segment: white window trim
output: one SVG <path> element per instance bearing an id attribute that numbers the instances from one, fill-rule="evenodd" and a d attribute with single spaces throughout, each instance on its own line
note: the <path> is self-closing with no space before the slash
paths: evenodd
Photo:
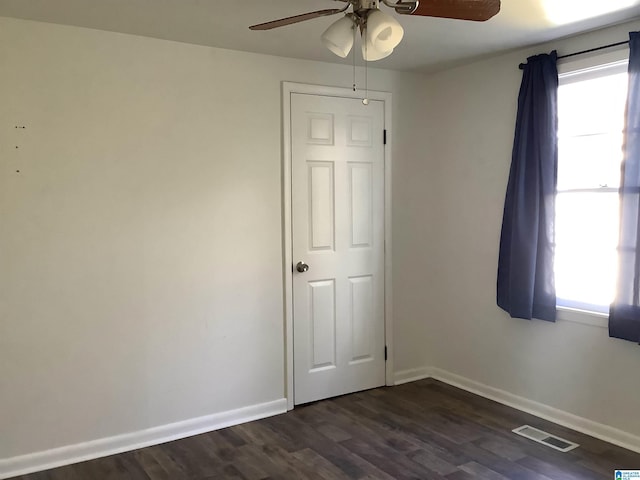
<path id="1" fill-rule="evenodd" d="M 591 326 L 601 328 L 608 329 L 608 322 L 609 318 L 608 314 L 601 313 L 570 308 L 569 307 L 557 306 L 556 308 L 557 312 L 556 317 L 556 321 L 563 321 Z"/>
<path id="2" fill-rule="evenodd" d="M 628 46 L 623 48 L 603 53 L 575 57 L 568 60 L 559 60 L 558 69 L 559 79 L 561 84 L 568 81 L 572 76 L 590 71 L 596 72 L 599 70 L 622 64 L 624 65 L 628 64 L 629 54 Z"/>
<path id="3" fill-rule="evenodd" d="M 627 67 L 629 54 L 627 47 L 616 50 L 582 57 L 562 62 L 558 64 L 559 80 L 560 84 L 571 82 L 574 79 L 583 79 L 588 75 L 593 73 L 597 76 L 599 72 L 605 69 L 622 69 Z M 608 329 L 609 314 L 583 310 L 562 306 L 556 306 L 557 313 L 556 317 L 557 321 L 563 321 L 585 325 L 599 328 Z"/>

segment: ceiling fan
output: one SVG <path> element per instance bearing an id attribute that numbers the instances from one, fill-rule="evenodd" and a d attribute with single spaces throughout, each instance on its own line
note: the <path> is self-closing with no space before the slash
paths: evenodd
<path id="1" fill-rule="evenodd" d="M 475 21 L 487 21 L 500 11 L 500 0 L 399 0 L 394 3 L 392 0 L 336 0 L 347 4 L 342 8 L 326 9 L 293 16 L 255 25 L 248 27 L 252 30 L 268 30 L 317 18 L 336 14 L 345 13 L 343 17 L 330 26 L 322 35 L 321 39 L 327 48 L 344 59 L 352 49 L 356 30 L 359 29 L 363 38 L 362 49 L 363 56 L 366 61 L 374 61 L 387 57 L 400 42 L 404 34 L 403 28 L 395 18 L 382 12 L 379 7 L 380 3 L 395 10 L 398 14 L 405 15 L 435 17 Z M 351 6 L 353 11 L 348 12 Z"/>

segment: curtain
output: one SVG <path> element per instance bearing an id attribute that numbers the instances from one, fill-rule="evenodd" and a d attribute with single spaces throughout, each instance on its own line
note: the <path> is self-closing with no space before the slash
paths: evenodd
<path id="1" fill-rule="evenodd" d="M 520 88 L 512 159 L 505 201 L 500 246 L 497 280 L 497 304 L 513 317 L 527 319 L 536 318 L 555 322 L 556 310 L 556 299 L 554 273 L 554 233 L 555 199 L 557 180 L 557 95 L 558 89 L 557 56 L 555 51 L 550 54 L 538 55 L 527 59 Z"/>
<path id="2" fill-rule="evenodd" d="M 620 236 L 618 250 L 619 265 L 616 297 L 610 309 L 609 328 L 610 336 L 640 343 L 640 313 L 639 290 L 640 266 L 640 154 L 640 32 L 630 32 L 629 87 L 627 103 L 624 156 L 621 178 L 620 195 Z"/>

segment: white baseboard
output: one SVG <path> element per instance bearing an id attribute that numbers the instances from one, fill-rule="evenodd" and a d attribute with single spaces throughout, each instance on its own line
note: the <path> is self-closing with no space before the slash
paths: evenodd
<path id="1" fill-rule="evenodd" d="M 15 457 L 0 460 L 0 479 L 8 478 L 93 459 L 172 441 L 283 413 L 287 412 L 287 402 L 285 398 L 274 401 L 196 418 L 111 437 L 91 441 Z"/>
<path id="2" fill-rule="evenodd" d="M 640 436 L 635 435 L 607 425 L 593 421 L 517 395 L 469 379 L 438 368 L 430 367 L 402 371 L 395 374 L 396 385 L 426 378 L 432 378 L 450 385 L 522 411 L 563 426 L 621 447 L 640 453 Z"/>
<path id="3" fill-rule="evenodd" d="M 394 377 L 394 385 L 399 385 L 420 380 L 432 377 L 431 367 L 424 367 L 422 368 L 411 369 L 395 372 Z"/>

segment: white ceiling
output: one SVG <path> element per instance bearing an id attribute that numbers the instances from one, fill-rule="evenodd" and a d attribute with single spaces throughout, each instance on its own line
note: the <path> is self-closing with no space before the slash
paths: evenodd
<path id="1" fill-rule="evenodd" d="M 251 32 L 247 27 L 253 24 L 324 8 L 339 8 L 344 4 L 329 0 L 0 0 L 0 15 L 133 34 L 197 44 L 290 57 L 350 64 L 351 58 L 341 59 L 324 49 L 319 38 L 324 29 L 339 17 L 326 17 L 269 31 Z M 481 23 L 422 17 L 397 16 L 405 29 L 405 38 L 391 56 L 371 66 L 393 69 L 431 71 L 475 57 L 555 39 L 609 25 L 640 16 L 640 0 L 502 0 L 502 11 L 488 22 Z"/>

